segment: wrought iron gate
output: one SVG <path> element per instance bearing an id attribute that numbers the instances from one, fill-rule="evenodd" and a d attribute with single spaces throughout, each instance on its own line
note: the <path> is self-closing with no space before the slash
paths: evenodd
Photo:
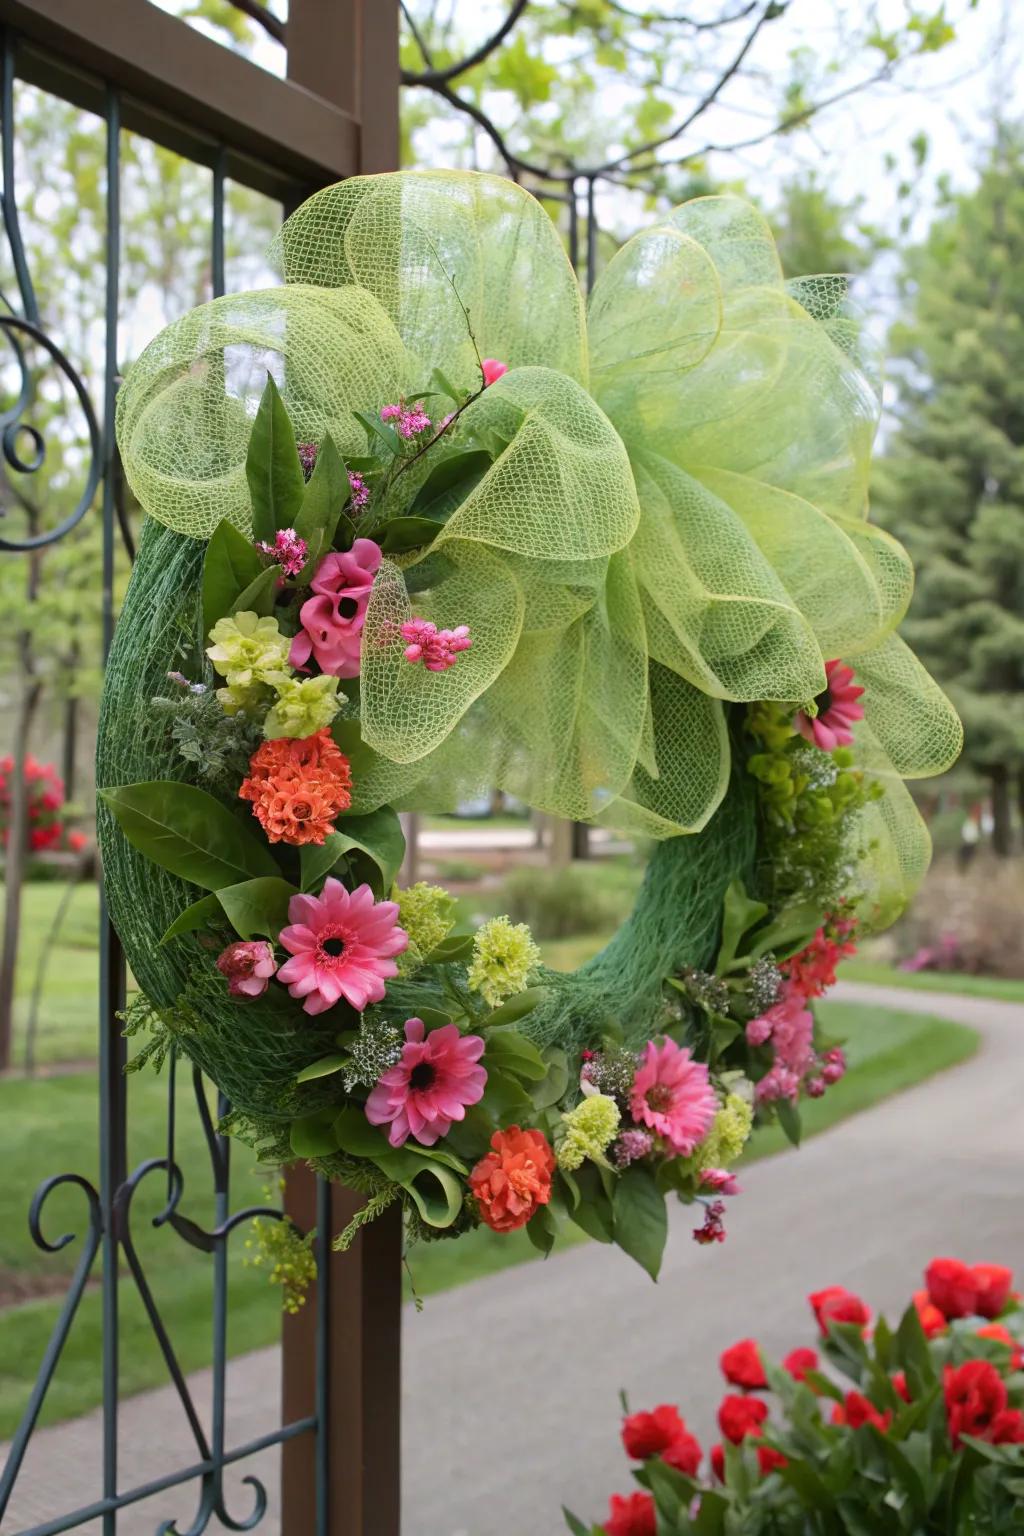
<path id="1" fill-rule="evenodd" d="M 316 1303 L 285 1324 L 281 1426 L 242 1445 L 231 1444 L 226 1408 L 227 1246 L 232 1234 L 260 1208 L 230 1209 L 230 1143 L 218 1134 L 203 1082 L 193 1071 L 182 1103 L 186 1062 L 167 1074 L 166 1153 L 129 1168 L 125 1043 L 117 1016 L 125 1001 L 125 964 L 115 934 L 101 909 L 99 1000 L 99 1180 L 95 1184 L 78 1171 L 56 1172 L 39 1185 L 28 1220 L 35 1245 L 51 1253 L 78 1242 L 80 1256 L 0 1479 L 0 1526 L 15 1529 L 6 1516 L 36 1423 L 86 1289 L 100 1272 L 103 1323 L 101 1496 L 25 1527 L 26 1536 L 45 1536 L 85 1526 L 115 1536 L 120 1512 L 193 1481 L 199 1490 L 192 1523 L 159 1522 L 152 1528 L 198 1536 L 213 1523 L 237 1530 L 256 1528 L 266 1516 L 266 1490 L 251 1476 L 252 1507 L 239 1513 L 226 1505 L 224 1470 L 274 1446 L 282 1447 L 282 1530 L 291 1536 L 396 1536 L 398 1528 L 398 1380 L 400 1276 L 398 1216 L 373 1224 L 344 1259 L 330 1257 L 330 1236 L 354 1209 L 353 1197 L 299 1172 L 289 1176 L 285 1206 L 297 1226 L 319 1230 Z M 58 526 L 7 539 L 0 520 L 0 551 L 30 551 L 58 542 L 84 517 L 102 519 L 102 645 L 106 653 L 115 623 L 114 574 L 119 541 L 132 553 L 113 436 L 113 410 L 118 381 L 121 132 L 130 129 L 212 170 L 210 267 L 213 293 L 223 293 L 225 185 L 230 178 L 292 206 L 317 187 L 359 171 L 391 169 L 397 162 L 397 6 L 389 0 L 291 0 L 286 29 L 255 0 L 231 0 L 286 47 L 287 76 L 278 79 L 143 0 L 0 0 L 3 219 L 20 300 L 0 322 L 21 377 L 17 397 L 0 409 L 0 435 L 6 463 L 24 475 L 41 467 L 47 446 L 32 423 L 34 373 L 28 355 L 40 354 L 74 392 L 86 423 L 87 451 L 77 506 Z M 60 337 L 46 334 L 21 233 L 16 192 L 16 78 L 97 114 L 105 127 L 107 167 L 104 360 L 101 377 L 91 378 L 88 358 L 70 359 Z M 124 1285 L 136 1287 L 195 1445 L 193 1460 L 138 1485 L 119 1460 L 119 1303 Z M 168 1245 L 186 1241 L 209 1255 L 212 1271 L 212 1398 L 208 1429 L 189 1387 L 137 1250 L 132 1224 L 132 1201 L 144 1181 L 161 1182 L 167 1196 L 154 1224 L 164 1229 Z M 176 1158 L 176 1135 L 184 1114 L 198 1114 L 208 1154 L 215 1220 L 207 1227 L 187 1217 L 188 1196 Z M 82 1197 L 82 1225 L 76 1234 L 56 1235 L 47 1220 L 50 1196 L 69 1185 Z"/>

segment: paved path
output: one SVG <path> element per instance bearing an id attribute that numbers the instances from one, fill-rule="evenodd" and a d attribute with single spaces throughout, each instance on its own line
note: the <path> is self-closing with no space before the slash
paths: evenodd
<path id="1" fill-rule="evenodd" d="M 902 1307 L 922 1265 L 937 1252 L 1005 1262 L 1024 1272 L 1020 1193 L 1024 1163 L 1024 1007 L 986 1000 L 842 985 L 831 995 L 892 1009 L 947 1015 L 980 1029 L 984 1045 L 972 1060 L 817 1137 L 800 1152 L 759 1163 L 744 1176 L 745 1193 L 731 1208 L 727 1244 L 702 1250 L 691 1241 L 692 1216 L 676 1211 L 661 1280 L 655 1287 L 618 1251 L 587 1245 L 540 1265 L 514 1269 L 429 1300 L 422 1315 L 407 1314 L 405 1325 L 404 1536 L 556 1536 L 561 1501 L 594 1518 L 604 1514 L 608 1492 L 631 1486 L 617 1439 L 619 1386 L 637 1407 L 676 1400 L 706 1442 L 720 1385 L 714 1363 L 720 1350 L 740 1335 L 755 1334 L 773 1355 L 809 1338 L 806 1292 L 835 1281 L 847 1284 L 893 1315 Z M 99 1419 L 92 1416 L 38 1434 L 6 1530 L 14 1532 L 67 1506 L 69 1487 L 93 1497 Z M 156 1476 L 187 1450 L 167 1391 L 137 1397 L 125 1415 L 133 1477 Z M 269 1429 L 276 1392 L 276 1352 L 267 1351 L 235 1361 L 231 1373 L 231 1437 L 238 1442 Z M 177 1513 L 186 1530 L 195 1501 L 182 1492 L 122 1517 L 121 1536 L 152 1536 L 159 1521 Z M 274 1460 L 258 1468 L 272 1497 L 266 1532 L 279 1531 Z M 235 1491 L 228 1508 L 245 1518 L 250 1494 Z"/>

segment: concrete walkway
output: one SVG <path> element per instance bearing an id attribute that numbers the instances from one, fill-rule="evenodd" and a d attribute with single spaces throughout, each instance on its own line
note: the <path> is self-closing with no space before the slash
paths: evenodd
<path id="1" fill-rule="evenodd" d="M 562 1501 L 592 1519 L 604 1516 L 608 1493 L 631 1486 L 617 1438 L 620 1385 L 636 1407 L 676 1401 L 706 1444 L 721 1386 L 714 1360 L 735 1338 L 754 1334 L 773 1356 L 812 1339 L 806 1293 L 830 1283 L 843 1282 L 895 1317 L 925 1264 L 937 1252 L 1008 1263 L 1024 1274 L 1020 1196 L 1024 1163 L 1024 1006 L 977 999 L 841 984 L 831 996 L 897 1010 L 940 1014 L 975 1026 L 984 1040 L 974 1059 L 823 1134 L 799 1152 L 755 1164 L 744 1177 L 745 1195 L 731 1204 L 727 1244 L 707 1250 L 691 1242 L 692 1214 L 676 1210 L 661 1280 L 656 1287 L 620 1252 L 587 1244 L 546 1263 L 507 1271 L 428 1301 L 424 1314 L 405 1316 L 404 1536 L 555 1536 Z M 98 1415 L 38 1433 L 4 1530 L 13 1532 L 93 1496 L 98 1460 Z M 189 1453 L 171 1393 L 159 1390 L 125 1404 L 125 1455 L 134 1482 L 158 1475 Z M 237 1360 L 231 1368 L 230 1440 L 237 1443 L 270 1429 L 276 1395 L 277 1354 L 267 1351 Z M 168 1494 L 121 1517 L 121 1536 L 152 1536 L 160 1521 L 176 1514 L 184 1531 L 196 1505 L 191 1490 Z M 265 1479 L 271 1502 L 262 1531 L 279 1532 L 275 1457 L 240 1467 L 227 1508 L 244 1520 L 252 1495 L 236 1485 L 246 1471 Z"/>

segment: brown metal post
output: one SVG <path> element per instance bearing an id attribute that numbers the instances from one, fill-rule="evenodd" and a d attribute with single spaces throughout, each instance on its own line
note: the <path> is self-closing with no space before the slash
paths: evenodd
<path id="1" fill-rule="evenodd" d="M 284 1318 L 282 1420 L 289 1423 L 323 1411 L 319 1445 L 308 1433 L 286 1441 L 282 1448 L 281 1536 L 400 1536 L 400 1462 L 401 1212 L 396 1206 L 362 1229 L 348 1253 L 330 1255 L 324 1333 L 318 1337 L 318 1296 L 312 1295 L 300 1315 Z M 287 27 L 287 78 L 357 120 L 359 172 L 369 173 L 397 169 L 399 149 L 398 112 L 398 0 L 290 0 Z M 304 1231 L 317 1225 L 317 1184 L 307 1167 L 295 1166 L 286 1173 L 285 1210 Z M 338 1186 L 330 1190 L 330 1233 L 320 1234 L 324 1241 L 343 1229 L 362 1203 L 362 1197 Z M 323 1490 L 326 1467 L 326 1510 L 318 1511 L 317 1482 Z M 318 1344 L 324 1376 L 317 1391 Z"/>
<path id="2" fill-rule="evenodd" d="M 400 1528 L 400 1410 L 401 1216 L 396 1206 L 363 1229 L 347 1254 L 331 1254 L 328 1299 L 324 1438 L 319 1447 L 311 1434 L 298 1436 L 282 1446 L 282 1534 L 288 1536 L 398 1536 Z M 317 1296 L 315 1286 L 300 1314 L 284 1318 L 282 1422 L 293 1422 L 315 1412 L 317 1401 Z M 297 1164 L 287 1173 L 285 1207 L 292 1219 L 305 1230 L 316 1224 L 316 1180 L 306 1167 Z M 336 1186 L 331 1189 L 331 1229 L 340 1232 L 362 1203 L 361 1196 Z M 329 1472 L 326 1522 L 317 1524 L 317 1453 L 324 1455 Z"/>

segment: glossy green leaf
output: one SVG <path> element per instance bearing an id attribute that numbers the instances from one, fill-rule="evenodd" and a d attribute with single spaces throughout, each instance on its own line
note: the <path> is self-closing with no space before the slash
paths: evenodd
<path id="1" fill-rule="evenodd" d="M 296 1083 L 303 1083 L 335 1074 L 344 1069 L 350 1059 L 347 1053 L 341 1052 L 325 1056 L 312 1063 L 297 1074 Z"/>
<path id="2" fill-rule="evenodd" d="M 202 592 L 203 635 L 206 640 L 211 629 L 219 618 L 231 616 L 238 611 L 237 598 L 263 573 L 264 565 L 252 543 L 228 521 L 222 520 L 213 533 L 208 543 L 203 565 Z"/>
<path id="3" fill-rule="evenodd" d="M 559 1047 L 546 1047 L 541 1054 L 547 1068 L 546 1076 L 529 1091 L 535 1110 L 539 1113 L 556 1104 L 564 1095 L 568 1087 L 570 1071 L 566 1052 Z"/>
<path id="4" fill-rule="evenodd" d="M 480 1030 L 487 1030 L 494 1027 L 515 1022 L 531 1013 L 547 997 L 549 989 L 542 986 L 528 987 L 506 1001 L 485 1018 L 479 1025 Z"/>
<path id="5" fill-rule="evenodd" d="M 114 815 L 129 842 L 151 860 L 180 878 L 213 892 L 253 877 L 278 874 L 278 867 L 269 849 L 214 797 L 199 788 L 174 781 L 157 781 L 105 789 L 98 793 Z"/>
<path id="6" fill-rule="evenodd" d="M 166 930 L 160 941 L 161 945 L 181 935 L 208 927 L 222 918 L 223 914 L 216 895 L 212 894 L 199 899 L 183 911 Z"/>
<path id="7" fill-rule="evenodd" d="M 554 1215 L 547 1206 L 538 1206 L 525 1228 L 527 1236 L 534 1247 L 545 1257 L 549 1256 L 554 1246 L 557 1234 L 557 1225 Z"/>
<path id="8" fill-rule="evenodd" d="M 305 488 L 301 506 L 294 522 L 295 532 L 307 542 L 308 558 L 299 577 L 300 584 L 312 579 L 318 561 L 331 547 L 342 511 L 350 493 L 347 471 L 330 434 L 326 432 L 319 448 L 313 472 Z"/>
<path id="9" fill-rule="evenodd" d="M 260 574 L 237 596 L 234 612 L 254 612 L 260 617 L 273 617 L 280 576 L 280 568 L 275 564 L 261 570 Z"/>
<path id="10" fill-rule="evenodd" d="M 429 965 L 457 963 L 466 959 L 472 954 L 474 941 L 472 935 L 451 934 L 444 939 L 427 955 L 424 963 Z"/>
<path id="11" fill-rule="evenodd" d="M 292 1123 L 290 1131 L 291 1148 L 297 1157 L 306 1158 L 328 1156 L 340 1148 L 334 1125 L 337 1112 L 333 1107 L 327 1107 L 301 1117 Z"/>
<path id="12" fill-rule="evenodd" d="M 405 839 L 397 813 L 388 805 L 364 815 L 343 816 L 337 823 L 333 837 L 338 840 L 335 845 L 341 853 L 354 849 L 360 850 L 369 856 L 380 872 L 379 894 L 389 894 L 405 857 Z"/>
<path id="13" fill-rule="evenodd" d="M 525 1037 L 513 1030 L 504 1027 L 487 1033 L 484 1061 L 489 1070 L 494 1067 L 533 1082 L 542 1082 L 548 1075 L 548 1066 L 537 1047 Z"/>
<path id="14" fill-rule="evenodd" d="M 384 446 L 392 457 L 400 457 L 404 451 L 403 441 L 394 429 L 370 413 L 356 411 L 352 413 L 366 430 L 371 444 L 375 438 Z"/>
<path id="15" fill-rule="evenodd" d="M 440 531 L 440 523 L 425 517 L 402 516 L 391 519 L 384 526 L 381 546 L 385 553 L 397 553 L 430 545 Z"/>
<path id="16" fill-rule="evenodd" d="M 792 1145 L 798 1147 L 801 1141 L 802 1129 L 801 1115 L 797 1106 L 788 1099 L 780 1098 L 775 1105 L 778 1121 L 785 1135 Z"/>
<path id="17" fill-rule="evenodd" d="M 276 940 L 278 934 L 288 921 L 288 903 L 296 893 L 295 887 L 279 876 L 263 876 L 222 888 L 217 891 L 217 899 L 241 939 L 246 940 L 258 936 Z"/>
<path id="18" fill-rule="evenodd" d="M 519 1079 L 492 1064 L 487 1067 L 488 1078 L 481 1105 L 485 1113 L 491 1116 L 502 1127 L 515 1123 L 521 1124 L 530 1120 L 535 1113 L 532 1101 Z"/>
<path id="19" fill-rule="evenodd" d="M 595 1240 L 608 1244 L 614 1242 L 614 1218 L 612 1204 L 595 1165 L 587 1162 L 569 1176 L 560 1170 L 559 1178 L 564 1181 L 572 1197 L 566 1205 L 573 1222 Z"/>
<path id="20" fill-rule="evenodd" d="M 641 1265 L 653 1279 L 657 1279 L 667 1236 L 668 1226 L 665 1199 L 659 1191 L 653 1171 L 638 1162 L 622 1172 L 615 1185 L 613 1201 L 614 1241 Z"/>
<path id="21" fill-rule="evenodd" d="M 491 467 L 492 460 L 489 454 L 479 449 L 471 449 L 451 455 L 440 462 L 427 477 L 409 508 L 410 515 L 444 523 L 480 482 Z"/>
<path id="22" fill-rule="evenodd" d="M 273 378 L 269 374 L 250 436 L 246 461 L 246 472 L 253 512 L 254 539 L 273 543 L 278 530 L 294 526 L 303 503 L 305 482 L 292 423 Z"/>
<path id="23" fill-rule="evenodd" d="M 347 850 L 336 833 L 328 833 L 322 845 L 308 844 L 302 846 L 299 851 L 302 890 L 308 892 L 317 887 L 322 879 L 328 875 L 345 855 Z"/>
<path id="24" fill-rule="evenodd" d="M 740 951 L 740 946 L 745 934 L 768 913 L 768 908 L 764 903 L 752 900 L 747 894 L 742 882 L 733 880 L 726 892 L 723 908 L 723 923 L 721 944 L 716 962 L 716 974 L 723 975 L 729 971 Z"/>

